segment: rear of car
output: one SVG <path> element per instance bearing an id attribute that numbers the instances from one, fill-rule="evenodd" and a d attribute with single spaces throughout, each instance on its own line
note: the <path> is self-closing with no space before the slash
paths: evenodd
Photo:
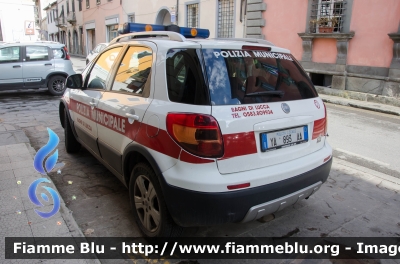
<path id="1" fill-rule="evenodd" d="M 282 209 L 310 196 L 327 178 L 330 170 L 332 150 L 326 141 L 327 130 L 326 109 L 308 77 L 299 64 L 287 50 L 242 42 L 210 41 L 197 41 L 201 48 L 169 49 L 166 53 L 166 75 L 169 100 L 177 104 L 166 113 L 166 130 L 171 137 L 182 149 L 176 164 L 162 173 L 165 181 L 164 188 L 168 190 L 164 194 L 171 215 L 178 224 L 184 226 L 193 226 L 232 222 L 247 222 Z"/>

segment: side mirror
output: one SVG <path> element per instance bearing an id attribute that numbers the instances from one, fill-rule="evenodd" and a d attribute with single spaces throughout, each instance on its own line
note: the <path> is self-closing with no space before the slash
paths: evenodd
<path id="1" fill-rule="evenodd" d="M 81 74 L 75 74 L 68 76 L 66 80 L 66 86 L 67 88 L 76 89 L 81 89 L 83 86 L 83 79 Z"/>
<path id="2" fill-rule="evenodd" d="M 93 54 L 93 50 L 92 49 L 89 53 L 92 55 Z"/>

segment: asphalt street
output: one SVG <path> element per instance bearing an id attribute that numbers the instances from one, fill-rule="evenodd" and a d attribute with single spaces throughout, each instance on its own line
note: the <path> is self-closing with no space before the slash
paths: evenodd
<path id="1" fill-rule="evenodd" d="M 336 236 L 340 237 L 353 236 L 400 236 L 400 203 L 399 186 L 400 165 L 398 161 L 400 146 L 399 130 L 400 124 L 400 117 L 347 107 L 328 104 L 328 121 L 329 141 L 334 149 L 334 162 L 329 179 L 315 195 L 279 212 L 272 216 L 244 224 L 227 224 L 219 226 L 186 229 L 185 236 L 219 236 L 227 237 L 238 236 L 261 236 L 265 237 L 310 236 L 322 237 Z M 64 142 L 64 131 L 59 122 L 58 111 L 59 97 L 51 96 L 46 90 L 20 92 L 0 92 L 0 130 L 23 129 L 34 149 L 38 151 L 48 141 L 47 126 L 55 131 L 60 138 L 60 143 L 58 147 L 61 173 L 51 172 L 49 175 L 85 236 L 142 236 L 134 221 L 130 207 L 128 191 L 118 180 L 85 149 L 81 149 L 79 153 L 73 155 L 65 153 Z M 85 66 L 85 58 L 72 58 L 76 72 L 82 71 Z"/>

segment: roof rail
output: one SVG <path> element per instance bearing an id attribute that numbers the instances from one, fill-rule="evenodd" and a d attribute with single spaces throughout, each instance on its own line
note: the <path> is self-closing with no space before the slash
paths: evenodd
<path id="1" fill-rule="evenodd" d="M 144 32 L 137 32 L 125 34 L 119 36 L 113 39 L 109 44 L 110 45 L 118 42 L 122 39 L 127 37 L 134 38 L 143 38 L 160 37 L 158 36 L 164 37 L 168 37 L 170 40 L 175 41 L 182 42 L 186 41 L 186 38 L 182 35 L 178 33 L 170 31 L 148 31 Z"/>
<path id="2" fill-rule="evenodd" d="M 253 38 L 215 38 L 215 40 L 220 40 L 237 41 L 241 41 L 253 43 L 257 43 L 266 45 L 275 46 L 272 42 L 266 40 Z"/>

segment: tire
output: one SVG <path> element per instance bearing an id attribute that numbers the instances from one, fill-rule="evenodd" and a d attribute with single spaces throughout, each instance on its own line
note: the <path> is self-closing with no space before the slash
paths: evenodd
<path id="1" fill-rule="evenodd" d="M 66 78 L 65 77 L 60 75 L 55 75 L 57 76 L 52 76 L 48 81 L 47 87 L 48 87 L 49 92 L 53 95 L 58 96 L 63 95 L 63 94 L 65 90 L 65 82 Z"/>
<path id="2" fill-rule="evenodd" d="M 67 111 L 68 110 L 64 109 L 64 128 L 65 142 L 65 146 L 67 153 L 75 153 L 79 151 L 81 147 L 81 144 L 78 142 L 73 133 L 72 130 L 67 113 Z"/>
<path id="3" fill-rule="evenodd" d="M 133 169 L 131 175 L 129 186 L 130 199 L 134 217 L 137 224 L 146 237 L 176 237 L 181 235 L 183 228 L 175 224 L 168 211 L 163 196 L 159 182 L 156 175 L 149 165 L 145 163 L 138 163 Z"/>

